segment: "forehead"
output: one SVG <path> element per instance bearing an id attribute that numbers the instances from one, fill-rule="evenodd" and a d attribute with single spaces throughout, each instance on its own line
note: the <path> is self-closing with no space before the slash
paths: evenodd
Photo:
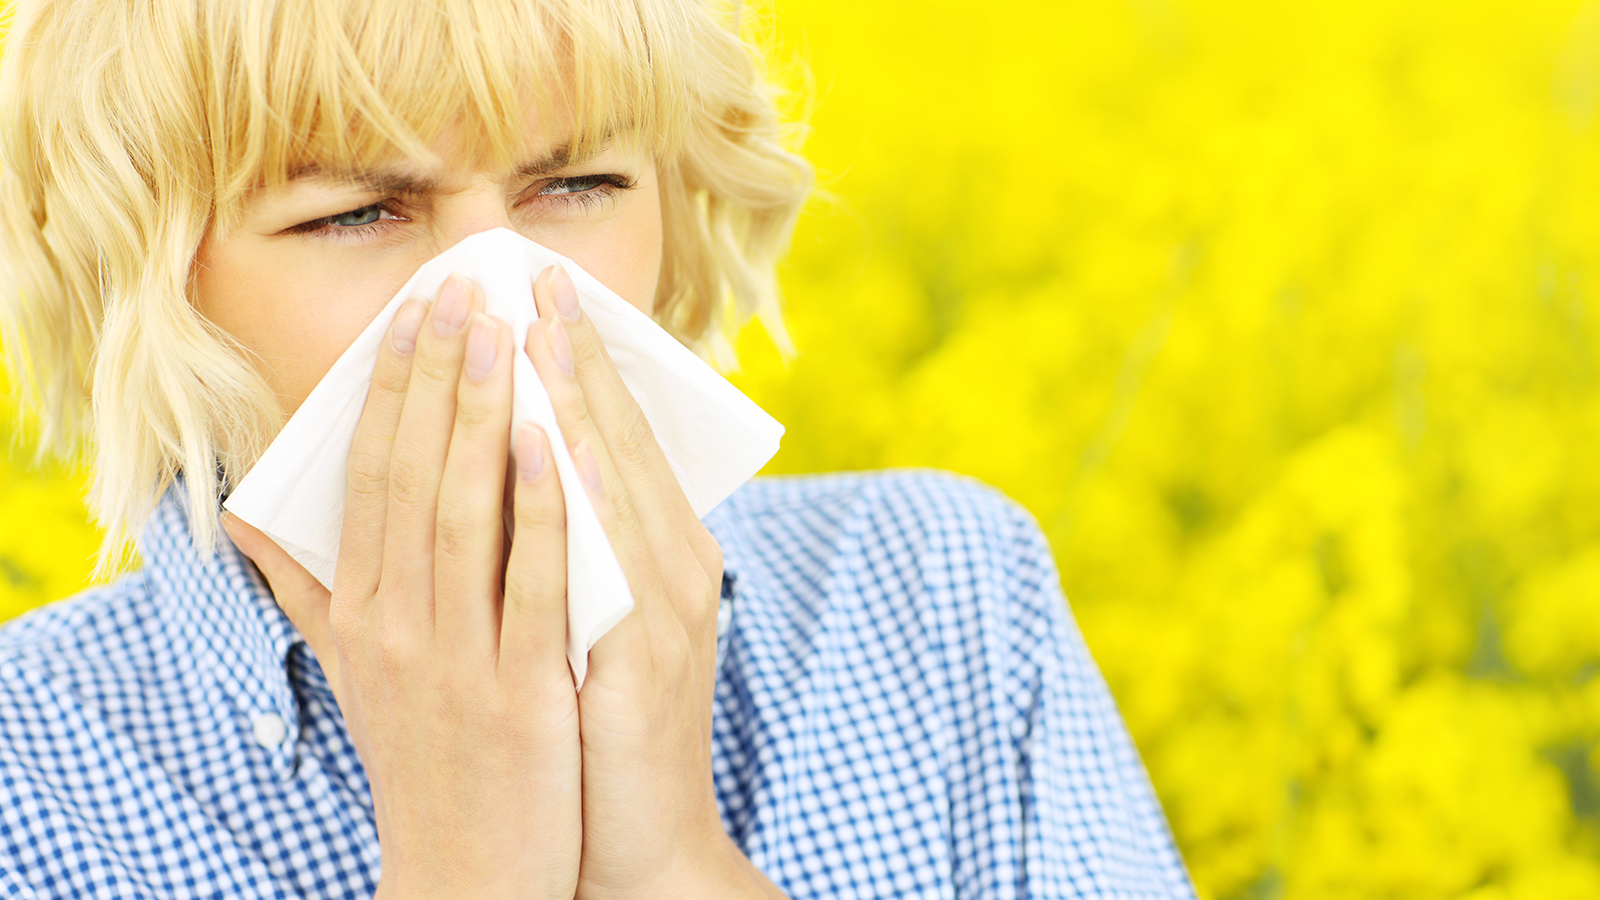
<path id="1" fill-rule="evenodd" d="M 340 11 L 344 27 L 290 27 L 273 32 L 268 53 L 243 54 L 245 63 L 217 93 L 234 99 L 218 108 L 212 135 L 218 219 L 233 222 L 243 202 L 259 188 L 310 180 L 414 191 L 435 187 L 439 177 L 464 166 L 498 173 L 537 174 L 575 163 L 617 137 L 650 142 L 659 159 L 680 129 L 664 127 L 663 101 L 679 107 L 683 94 L 673 67 L 651 52 L 674 42 L 648 33 L 632 3 L 595 3 L 579 0 L 303 0 Z M 252 66 L 263 58 L 284 64 Z"/>

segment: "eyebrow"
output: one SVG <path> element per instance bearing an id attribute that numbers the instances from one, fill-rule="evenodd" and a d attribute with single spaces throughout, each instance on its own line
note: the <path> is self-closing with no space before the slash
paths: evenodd
<path id="1" fill-rule="evenodd" d="M 289 174 L 289 182 L 305 180 L 323 180 L 352 185 L 372 193 L 389 194 L 424 194 L 436 190 L 440 184 L 438 179 L 391 169 L 345 172 L 331 171 L 316 162 L 295 168 Z M 598 155 L 600 147 L 578 159 L 570 143 L 557 146 L 544 156 L 525 162 L 518 166 L 514 173 L 517 178 L 535 178 L 547 176 Z"/>

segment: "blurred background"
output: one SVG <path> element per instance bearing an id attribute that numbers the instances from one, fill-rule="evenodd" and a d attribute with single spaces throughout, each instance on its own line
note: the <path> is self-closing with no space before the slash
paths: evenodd
<path id="1" fill-rule="evenodd" d="M 1051 539 L 1071 605 L 1128 721 L 1198 886 L 1205 898 L 1600 898 L 1600 331 L 1593 294 L 1600 249 L 1600 3 L 1151 0 L 900 4 L 783 0 L 757 10 L 749 26 L 768 37 L 812 129 L 805 146 L 831 196 L 809 208 L 783 272 L 798 357 L 786 366 L 758 327 L 744 333 L 737 382 L 790 428 L 771 473 L 905 466 L 943 467 L 989 481 L 1029 507 Z M 24 466 L 26 441 L 0 472 L 0 619 L 78 590 L 97 540 L 80 507 L 81 473 Z"/>

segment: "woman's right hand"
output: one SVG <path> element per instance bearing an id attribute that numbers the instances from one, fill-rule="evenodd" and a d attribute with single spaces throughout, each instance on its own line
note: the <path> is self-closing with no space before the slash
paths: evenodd
<path id="1" fill-rule="evenodd" d="M 351 451 L 343 532 L 333 595 L 264 534 L 228 514 L 223 523 L 235 542 L 257 565 L 325 670 L 371 784 L 383 857 L 379 898 L 573 897 L 581 847 L 581 752 L 577 700 L 566 656 L 565 508 L 545 434 L 531 425 L 516 436 L 515 536 L 506 559 L 503 522 L 514 347 L 508 327 L 482 314 L 481 293 L 468 279 L 452 275 L 431 306 L 413 297 L 399 310 L 382 349 Z"/>

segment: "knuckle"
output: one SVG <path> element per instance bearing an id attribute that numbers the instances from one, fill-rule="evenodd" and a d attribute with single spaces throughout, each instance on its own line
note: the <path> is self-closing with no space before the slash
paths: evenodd
<path id="1" fill-rule="evenodd" d="M 465 512 L 450 504 L 441 503 L 435 526 L 435 556 L 452 561 L 464 560 L 470 556 L 470 551 L 478 536 L 479 528 Z"/>
<path id="2" fill-rule="evenodd" d="M 597 430 L 592 416 L 586 404 L 581 397 L 574 394 L 563 403 L 563 410 L 566 418 L 570 420 L 570 425 L 563 423 L 564 432 L 573 436 L 569 441 L 569 452 L 576 443 L 576 437 L 587 434 L 595 434 Z"/>
<path id="3" fill-rule="evenodd" d="M 648 464 L 647 448 L 655 442 L 653 432 L 641 411 L 636 408 L 618 428 L 611 450 L 619 462 L 623 462 L 633 469 L 644 469 Z"/>
<path id="4" fill-rule="evenodd" d="M 520 530 L 536 531 L 541 530 L 565 530 L 566 520 L 564 505 L 555 498 L 532 490 L 520 491 L 514 504 L 513 514 L 516 527 Z"/>
<path id="5" fill-rule="evenodd" d="M 385 494 L 388 478 L 388 458 L 372 449 L 357 449 L 351 453 L 347 465 L 347 486 L 359 496 L 365 498 Z"/>
<path id="6" fill-rule="evenodd" d="M 375 369 L 372 376 L 371 390 L 381 395 L 387 395 L 396 397 L 403 396 L 407 391 L 409 372 L 409 366 L 399 365 L 387 365 L 379 364 Z"/>
<path id="7" fill-rule="evenodd" d="M 388 478 L 388 490 L 391 501 L 404 507 L 421 507 L 431 502 L 433 497 L 435 474 L 423 466 L 397 459 L 391 467 Z"/>
<path id="8" fill-rule="evenodd" d="M 639 520 L 637 512 L 631 503 L 619 500 L 611 503 L 614 522 L 616 527 L 621 535 L 628 538 L 643 537 L 642 525 Z"/>
<path id="9" fill-rule="evenodd" d="M 709 624 L 714 629 L 720 600 L 719 591 L 712 589 L 709 585 L 688 592 L 678 605 L 687 626 L 697 633 Z M 705 584 L 699 578 L 689 583 L 699 585 Z"/>
<path id="10" fill-rule="evenodd" d="M 440 353 L 429 353 L 419 352 L 413 361 L 411 376 L 413 381 L 420 380 L 440 385 L 454 383 L 458 374 L 458 366 L 455 359 L 445 356 Z"/>
<path id="11" fill-rule="evenodd" d="M 378 629 L 374 646 L 380 668 L 390 678 L 413 669 L 418 657 L 420 642 L 409 631 L 394 624 L 390 623 Z"/>
<path id="12" fill-rule="evenodd" d="M 465 430 L 472 432 L 486 431 L 502 417 L 500 408 L 494 404 L 483 402 L 483 398 L 475 396 L 475 391 L 464 390 L 457 404 L 456 421 Z"/>
<path id="13" fill-rule="evenodd" d="M 585 318 L 582 327 L 566 326 L 573 352 L 575 368 L 591 368 L 604 361 L 604 349 L 593 330 L 593 326 Z"/>
<path id="14" fill-rule="evenodd" d="M 569 435 L 569 445 L 575 443 L 578 436 L 587 433 L 591 433 L 594 427 L 594 421 L 580 390 L 574 388 L 564 389 L 559 388 L 550 391 L 551 400 L 561 418 L 567 420 L 562 422 L 562 431 Z"/>

